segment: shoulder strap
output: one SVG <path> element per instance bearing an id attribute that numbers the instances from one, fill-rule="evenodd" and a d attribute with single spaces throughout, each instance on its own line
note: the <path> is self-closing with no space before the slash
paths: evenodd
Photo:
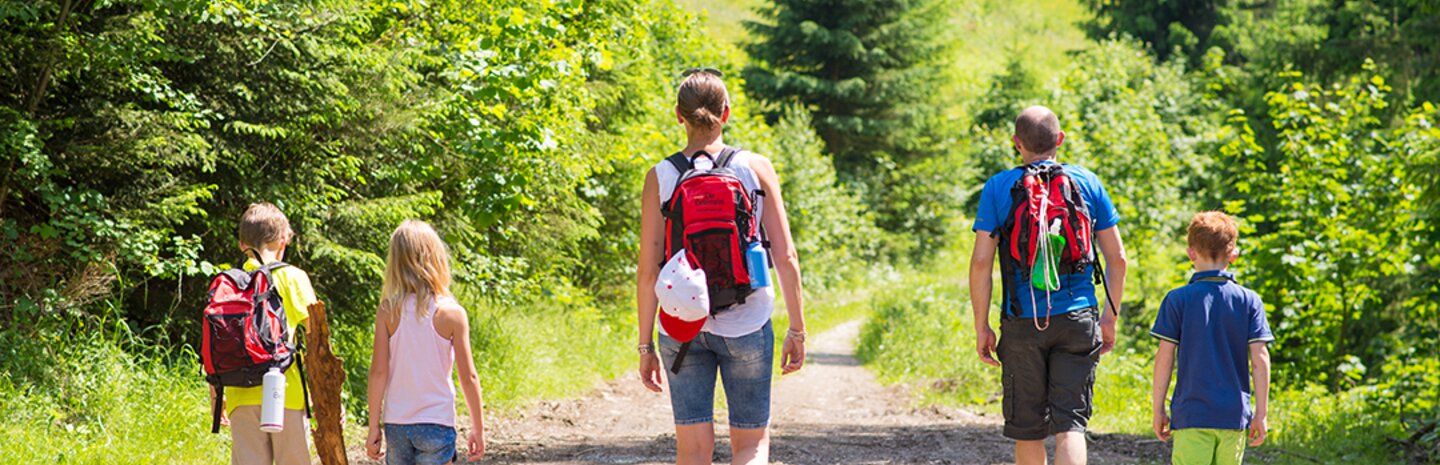
<path id="1" fill-rule="evenodd" d="M 282 261 L 277 260 L 263 265 L 250 274 L 252 276 L 257 275 L 263 275 L 268 289 L 273 291 L 276 287 L 276 282 L 274 278 L 273 272 L 279 269 L 290 266 L 290 265 Z M 265 293 L 258 293 L 253 295 L 257 302 L 264 298 Z"/>
<path id="2" fill-rule="evenodd" d="M 716 168 L 727 168 L 737 153 L 743 150 L 732 146 L 726 146 L 721 152 L 716 162 Z"/>
<path id="3" fill-rule="evenodd" d="M 287 263 L 282 261 L 277 260 L 263 265 L 256 271 L 261 271 L 269 273 L 282 268 L 292 266 Z"/>
<path id="4" fill-rule="evenodd" d="M 670 163 L 682 176 L 693 168 L 693 166 L 689 159 L 685 156 L 683 152 L 676 152 L 676 153 L 666 158 L 666 161 Z"/>

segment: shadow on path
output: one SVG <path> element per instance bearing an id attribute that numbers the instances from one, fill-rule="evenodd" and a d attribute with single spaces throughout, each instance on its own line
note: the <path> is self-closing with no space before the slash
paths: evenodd
<path id="1" fill-rule="evenodd" d="M 1001 436 L 998 429 L 991 426 L 952 424 L 875 426 L 807 424 L 777 425 L 771 449 L 772 463 L 798 465 L 875 464 L 1011 464 L 1013 443 Z M 516 464 L 645 464 L 671 463 L 675 454 L 674 435 L 666 434 L 649 438 L 607 439 L 602 441 L 564 444 L 510 444 L 486 458 L 489 463 Z M 1163 463 L 1168 457 L 1168 448 L 1157 442 L 1148 443 L 1141 438 L 1124 435 L 1098 435 L 1091 438 L 1091 464 Z M 715 462 L 724 464 L 730 460 L 729 446 L 722 436 L 716 447 Z"/>

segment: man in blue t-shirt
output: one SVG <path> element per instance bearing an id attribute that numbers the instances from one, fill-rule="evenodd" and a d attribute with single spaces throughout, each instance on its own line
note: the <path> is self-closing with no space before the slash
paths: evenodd
<path id="1" fill-rule="evenodd" d="M 1056 164 L 1057 151 L 1065 136 L 1053 111 L 1037 106 L 1024 109 L 1017 118 L 1012 142 L 1021 155 L 1024 166 L 998 173 L 984 185 L 973 229 L 977 236 L 971 259 L 970 288 L 979 357 L 983 362 L 1002 367 L 1004 436 L 1016 440 L 1016 462 L 1020 465 L 1047 463 L 1044 438 L 1056 435 L 1055 463 L 1061 465 L 1086 463 L 1085 432 L 1091 412 L 1094 374 L 1100 356 L 1114 347 L 1117 309 L 1107 305 L 1101 313 L 1093 279 L 1094 244 L 1103 254 L 1110 302 L 1122 301 L 1126 261 L 1115 208 L 1099 179 L 1087 169 L 1064 164 L 1059 171 L 1043 164 Z M 1078 196 L 1060 202 L 1060 208 L 1083 204 L 1086 216 L 1060 215 L 1071 226 L 1089 225 L 1086 231 L 1063 230 L 1081 242 L 1078 249 L 1091 255 L 1073 268 L 1052 267 L 1056 280 L 1044 279 L 1043 288 L 1032 285 L 1028 267 L 1012 265 L 1017 261 L 1006 255 L 1012 264 L 1002 267 L 1005 291 L 1001 306 L 1001 335 L 999 345 L 989 320 L 993 268 L 998 252 L 1012 255 L 1030 235 L 1016 233 L 1012 195 L 1029 172 L 1063 172 L 1079 188 Z M 1037 209 L 1052 213 L 1057 203 L 1040 203 Z"/>
<path id="2" fill-rule="evenodd" d="M 1188 284 L 1170 292 L 1163 301 L 1150 335 L 1160 339 L 1156 356 L 1152 397 L 1153 429 L 1160 440 L 1174 439 L 1172 463 L 1176 465 L 1241 465 L 1247 440 L 1252 447 L 1262 444 L 1266 435 L 1270 367 L 1267 343 L 1274 340 L 1267 323 L 1263 303 L 1256 293 L 1240 285 L 1226 268 L 1238 257 L 1236 222 L 1224 213 L 1211 211 L 1195 215 L 1187 229 L 1188 254 L 1196 271 Z M 1171 415 L 1167 417 L 1164 402 L 1171 378 L 1171 369 L 1176 363 L 1178 350 L 1176 385 L 1170 404 Z M 1251 407 L 1252 392 L 1250 374 L 1254 373 L 1254 411 Z"/>

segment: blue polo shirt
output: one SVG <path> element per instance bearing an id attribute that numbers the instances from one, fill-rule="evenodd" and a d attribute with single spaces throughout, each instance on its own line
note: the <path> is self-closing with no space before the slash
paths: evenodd
<path id="1" fill-rule="evenodd" d="M 1034 315 L 1034 306 L 1040 306 L 1043 316 L 1048 305 L 1050 315 L 1057 315 L 1100 305 L 1095 292 L 1092 270 L 1088 267 L 1083 273 L 1062 275 L 1060 290 L 1052 292 L 1047 293 L 1021 281 L 1018 270 L 1015 276 L 1001 276 L 1010 283 L 1009 287 L 1014 293 L 1013 300 L 1018 301 L 1021 311 L 1018 316 L 1027 318 Z M 972 231 L 981 231 L 997 233 L 1011 212 L 1012 201 L 1011 188 L 1023 177 L 1024 171 L 1022 167 L 1008 170 L 992 176 L 986 183 L 981 193 L 979 205 Z M 1100 231 L 1116 226 L 1119 220 L 1119 216 L 1104 186 L 1095 174 L 1081 167 L 1065 164 L 1064 168 L 1080 188 L 1088 208 L 1094 231 Z M 1047 159 L 1035 163 L 1056 163 Z M 1008 310 L 1008 304 L 1002 302 L 1002 309 Z M 1023 290 L 1030 291 L 1028 295 Z"/>
<path id="2" fill-rule="evenodd" d="M 1187 285 L 1171 291 L 1163 300 L 1151 334 L 1155 337 L 1177 344 L 1177 371 L 1175 389 L 1170 403 L 1172 429 L 1205 428 L 1236 430 L 1248 428 L 1252 413 L 1250 406 L 1251 388 L 1249 365 L 1249 344 L 1256 342 L 1269 342 L 1274 340 L 1266 319 L 1263 303 L 1256 293 L 1236 283 L 1232 273 L 1222 270 L 1196 272 Z"/>

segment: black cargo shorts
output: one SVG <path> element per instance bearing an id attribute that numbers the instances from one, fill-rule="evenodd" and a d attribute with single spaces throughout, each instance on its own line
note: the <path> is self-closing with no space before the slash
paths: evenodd
<path id="1" fill-rule="evenodd" d="M 1032 318 L 1002 317 L 997 353 L 1002 365 L 1004 436 L 1017 440 L 1039 440 L 1056 433 L 1085 431 L 1092 412 L 1093 386 L 1102 343 L 1098 309 L 1093 307 L 1050 317 L 1051 325 L 1044 331 L 1038 331 Z"/>

